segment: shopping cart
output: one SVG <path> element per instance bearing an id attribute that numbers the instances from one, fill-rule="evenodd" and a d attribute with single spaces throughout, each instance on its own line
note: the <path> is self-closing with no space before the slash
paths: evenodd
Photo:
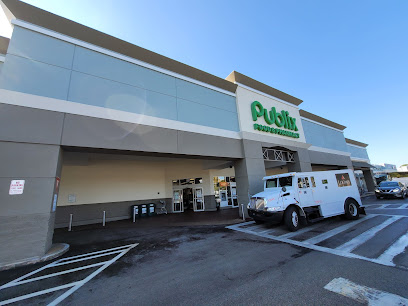
<path id="1" fill-rule="evenodd" d="M 167 214 L 166 204 L 165 201 L 161 200 L 158 202 L 160 203 L 156 208 L 156 213 L 159 214 Z"/>

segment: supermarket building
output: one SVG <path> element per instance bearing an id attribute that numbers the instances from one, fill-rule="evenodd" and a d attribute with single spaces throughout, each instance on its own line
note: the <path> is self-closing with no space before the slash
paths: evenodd
<path id="1" fill-rule="evenodd" d="M 100 222 L 104 210 L 109 221 L 131 218 L 130 207 L 135 204 L 164 201 L 169 213 L 215 211 L 217 207 L 237 207 L 248 202 L 248 196 L 262 190 L 262 178 L 266 175 L 297 171 L 316 171 L 348 168 L 360 171 L 369 191 L 374 190 L 374 185 L 365 144 L 344 137 L 345 126 L 300 109 L 301 100 L 234 71 L 225 80 L 16 0 L 2 0 L 1 5 L 13 26 L 12 39 L 0 38 L 0 244 L 8 246 L 0 250 L 0 266 L 42 256 L 51 248 L 54 227 L 67 227 L 71 213 L 74 217 L 74 225 Z"/>

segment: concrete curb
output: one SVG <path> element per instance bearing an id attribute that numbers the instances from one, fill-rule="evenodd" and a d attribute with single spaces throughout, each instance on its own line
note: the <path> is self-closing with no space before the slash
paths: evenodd
<path id="1" fill-rule="evenodd" d="M 29 265 L 54 259 L 62 255 L 68 251 L 70 246 L 68 245 L 70 244 L 62 243 L 56 243 L 58 244 L 53 244 L 50 249 L 44 256 L 40 257 L 39 256 L 25 259 L 25 260 L 13 263 L 6 264 L 2 265 L 0 265 L 0 271 L 8 270 L 22 266 Z"/>

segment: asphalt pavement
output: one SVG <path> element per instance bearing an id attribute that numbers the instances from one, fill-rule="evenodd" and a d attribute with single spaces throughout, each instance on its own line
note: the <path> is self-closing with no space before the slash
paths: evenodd
<path id="1" fill-rule="evenodd" d="M 391 305 L 398 299 L 408 299 L 408 255 L 406 249 L 392 257 L 389 265 L 374 261 L 407 234 L 408 200 L 377 200 L 373 197 L 364 199 L 367 215 L 359 220 L 359 224 L 353 224 L 340 218 L 332 218 L 302 229 L 297 234 L 292 236 L 279 225 L 258 227 L 250 222 L 232 225 L 206 225 L 138 227 L 132 226 L 131 222 L 119 222 L 103 228 L 96 226 L 82 227 L 69 232 L 63 229 L 56 231 L 55 242 L 70 242 L 71 250 L 60 259 L 47 263 L 0 272 L 0 286 L 9 285 L 0 290 L 0 301 L 14 301 L 18 304 L 45 304 L 58 302 L 62 305 L 126 305 L 130 304 L 147 305 L 257 305 L 261 304 L 286 305 L 308 305 L 312 304 L 355 305 L 365 292 L 371 297 L 388 299 L 386 304 Z"/>

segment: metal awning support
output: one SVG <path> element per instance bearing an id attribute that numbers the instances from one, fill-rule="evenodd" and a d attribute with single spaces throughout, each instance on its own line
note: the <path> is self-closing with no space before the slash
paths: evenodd
<path id="1" fill-rule="evenodd" d="M 294 153 L 289 151 L 274 149 L 267 148 L 263 148 L 263 154 L 264 160 L 271 161 L 291 162 L 295 162 Z"/>

